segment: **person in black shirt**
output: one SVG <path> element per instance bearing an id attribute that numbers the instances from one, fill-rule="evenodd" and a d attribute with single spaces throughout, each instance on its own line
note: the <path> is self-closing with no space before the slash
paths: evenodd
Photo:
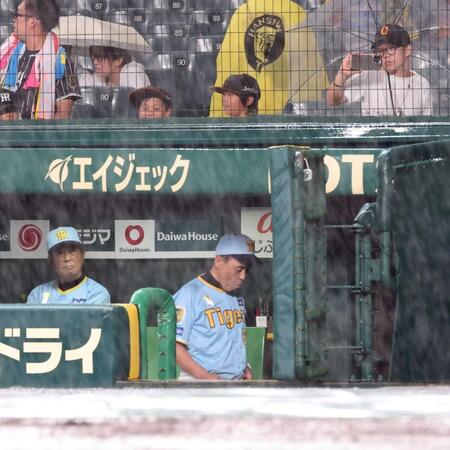
<path id="1" fill-rule="evenodd" d="M 22 119 L 70 119 L 73 102 L 81 97 L 78 81 L 73 63 L 67 56 L 64 48 L 60 47 L 58 37 L 51 30 L 58 24 L 59 16 L 59 7 L 55 0 L 21 0 L 14 16 L 14 33 L 1 45 L 0 64 L 0 71 L 2 88 L 15 92 L 15 100 Z"/>

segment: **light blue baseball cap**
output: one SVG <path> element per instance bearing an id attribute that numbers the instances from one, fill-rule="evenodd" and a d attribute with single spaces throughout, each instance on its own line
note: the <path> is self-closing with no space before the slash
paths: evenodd
<path id="1" fill-rule="evenodd" d="M 83 244 L 79 237 L 78 233 L 76 229 L 72 227 L 59 227 L 52 230 L 48 233 L 47 238 L 47 247 L 49 251 L 56 246 L 63 243 L 69 242 L 79 244 L 81 247 Z"/>
<path id="2" fill-rule="evenodd" d="M 216 250 L 216 256 L 237 255 L 249 255 L 254 256 L 255 248 L 254 241 L 247 236 L 242 234 L 235 233 L 231 234 L 226 234 L 222 236 L 217 245 Z"/>

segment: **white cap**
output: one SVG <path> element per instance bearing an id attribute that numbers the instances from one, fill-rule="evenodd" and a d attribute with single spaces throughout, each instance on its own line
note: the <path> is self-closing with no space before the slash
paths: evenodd
<path id="1" fill-rule="evenodd" d="M 235 233 L 231 234 L 226 234 L 222 236 L 217 245 L 216 250 L 216 256 L 234 255 L 250 255 L 254 256 L 255 248 L 254 241 L 247 236 L 242 234 Z"/>
<path id="2" fill-rule="evenodd" d="M 50 231 L 47 236 L 47 247 L 49 252 L 53 247 L 66 242 L 70 242 L 78 244 L 81 246 L 83 245 L 75 228 L 71 227 L 59 227 Z"/>

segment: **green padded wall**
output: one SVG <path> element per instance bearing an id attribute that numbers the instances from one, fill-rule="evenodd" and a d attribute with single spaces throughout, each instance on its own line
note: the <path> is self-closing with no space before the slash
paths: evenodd
<path id="1" fill-rule="evenodd" d="M 325 192 L 325 170 L 322 154 L 298 147 L 280 147 L 271 150 L 272 206 L 273 241 L 274 245 L 273 270 L 274 349 L 273 361 L 273 376 L 278 379 L 297 379 L 308 380 L 321 378 L 327 372 L 326 349 L 326 245 L 325 220 L 326 209 Z M 305 169 L 312 171 L 312 177 L 306 177 Z"/>
<path id="2" fill-rule="evenodd" d="M 1 305 L 0 310 L 0 387 L 19 386 L 46 387 L 109 387 L 114 385 L 116 381 L 128 379 L 130 354 L 129 329 L 129 320 L 126 310 L 120 307 L 106 306 L 49 306 Z"/>
<path id="3" fill-rule="evenodd" d="M 391 379 L 395 381 L 408 382 L 450 381 L 450 283 L 448 273 L 450 261 L 450 140 L 412 146 L 395 148 L 383 155 L 381 179 L 385 185 L 382 190 L 384 198 L 383 213 L 386 224 L 392 226 L 397 263 L 397 299 L 395 332 L 391 366 Z"/>

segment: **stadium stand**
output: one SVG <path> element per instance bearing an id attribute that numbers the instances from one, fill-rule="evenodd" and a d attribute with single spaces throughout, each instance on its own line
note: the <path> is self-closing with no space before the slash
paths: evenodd
<path id="1" fill-rule="evenodd" d="M 73 117 L 81 119 L 86 118 L 136 118 L 136 109 L 129 103 L 128 96 L 132 89 L 109 87 L 84 87 L 82 90 L 83 99 L 74 105 Z"/>
<path id="2" fill-rule="evenodd" d="M 92 4 L 90 0 L 63 0 L 60 2 L 61 14 L 67 16 L 79 14 L 80 15 L 93 16 Z"/>
<path id="3" fill-rule="evenodd" d="M 152 48 L 152 52 L 133 55 L 137 61 L 143 64 L 152 82 L 161 81 L 165 89 L 171 92 L 184 114 L 197 116 L 208 115 L 210 96 L 208 86 L 214 84 L 216 77 L 216 58 L 231 18 L 236 9 L 245 4 L 245 0 L 60 0 L 61 15 L 83 15 L 130 26 L 137 30 Z M 398 18 L 412 33 L 413 47 L 413 68 L 430 82 L 434 115 L 449 115 L 449 63 L 448 59 L 449 39 L 443 31 L 448 23 L 448 4 L 441 0 L 433 0 L 426 11 L 423 0 L 411 0 L 407 6 L 403 17 Z M 309 23 L 314 29 L 320 52 L 325 61 L 328 78 L 333 78 L 349 45 L 353 45 L 356 32 L 359 46 L 362 41 L 366 47 L 371 48 L 367 33 L 372 31 L 374 19 L 356 0 L 331 0 L 325 4 L 322 0 L 294 0 L 309 13 Z M 286 104 L 285 113 L 297 115 L 330 116 L 360 115 L 359 104 L 338 108 L 327 107 L 324 102 L 302 102 Z M 12 15 L 16 8 L 17 0 L 0 0 L 0 40 L 4 41 L 12 32 Z M 77 70 L 80 75 L 93 72 L 92 64 L 75 48 L 72 55 L 77 64 Z M 348 23 L 338 21 L 343 19 L 327 15 L 340 5 L 348 9 L 349 13 L 344 9 L 343 15 L 355 29 L 347 31 Z M 382 17 L 380 2 L 375 2 L 374 16 Z M 362 30 L 367 30 L 366 37 L 360 41 Z M 195 105 L 190 103 L 194 96 L 191 92 L 195 92 Z M 384 18 L 390 16 L 386 10 Z M 443 28 L 436 31 L 436 25 Z M 420 6 L 420 15 L 416 14 Z"/>

